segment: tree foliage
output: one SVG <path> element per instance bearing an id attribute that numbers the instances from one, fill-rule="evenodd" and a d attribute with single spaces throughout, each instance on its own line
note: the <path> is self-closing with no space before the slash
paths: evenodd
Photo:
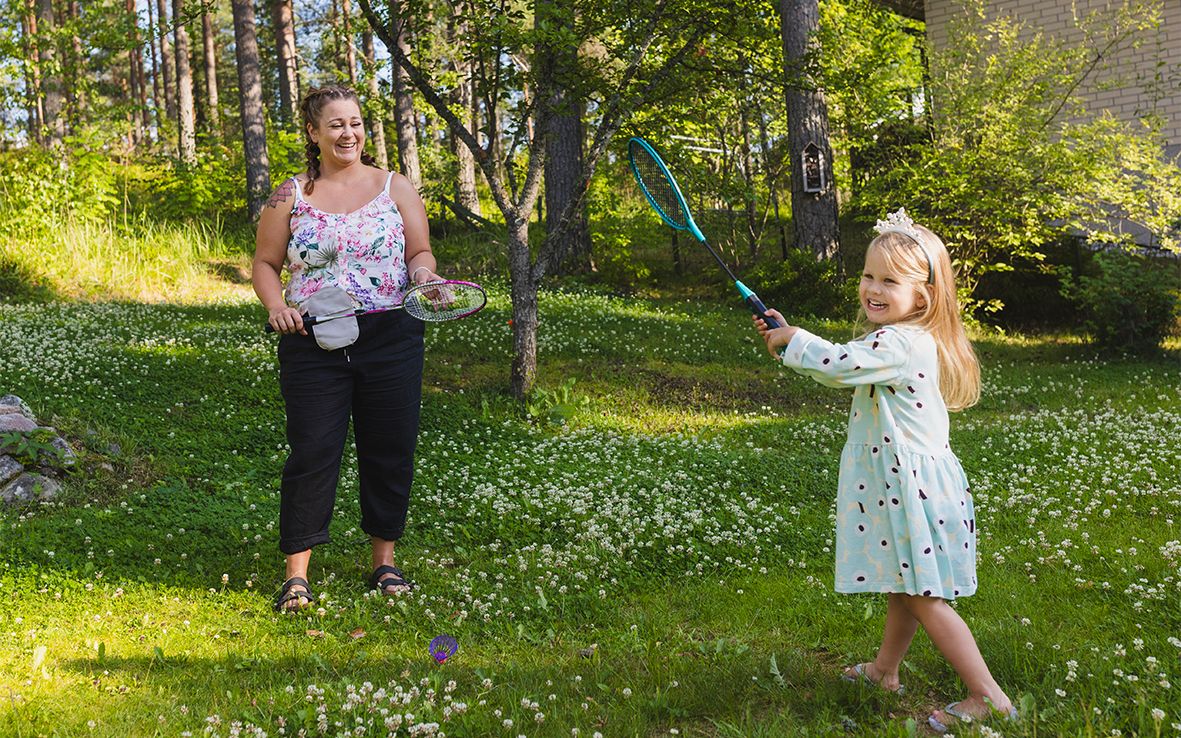
<path id="1" fill-rule="evenodd" d="M 1082 123 L 1074 115 L 1083 112 L 1080 85 L 1114 53 L 1132 44 L 1161 23 L 1160 3 L 1129 1 L 1113 12 L 1095 13 L 1079 20 L 1085 43 L 1072 45 L 1033 31 L 1009 15 L 989 16 L 984 0 L 963 0 L 961 16 L 950 25 L 947 46 L 932 51 L 932 98 L 936 101 L 929 134 L 898 152 L 890 167 L 871 180 L 858 198 L 863 210 L 879 214 L 903 205 L 944 239 L 959 269 L 961 288 L 969 298 L 981 276 L 990 272 L 1010 270 L 1017 261 L 1037 262 L 1044 258 L 1043 246 L 1072 232 L 1103 240 L 1125 240 L 1112 216 L 1131 218 L 1152 229 L 1162 247 L 1177 248 L 1178 168 L 1161 160 L 1162 142 L 1151 126 L 1117 122 L 1105 116 Z M 998 310 L 999 305 L 992 303 L 975 306 Z"/>

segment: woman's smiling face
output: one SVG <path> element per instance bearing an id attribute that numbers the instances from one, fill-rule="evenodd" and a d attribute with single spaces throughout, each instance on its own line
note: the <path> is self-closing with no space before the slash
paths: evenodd
<path id="1" fill-rule="evenodd" d="M 869 321 L 879 325 L 891 324 L 905 319 L 921 308 L 925 307 L 925 301 L 912 281 L 898 274 L 889 268 L 880 248 L 870 248 L 866 255 L 866 259 L 859 287 L 859 296 L 862 306 Z"/>
<path id="2" fill-rule="evenodd" d="M 323 162 L 343 167 L 360 160 L 365 138 L 364 122 L 358 105 L 352 99 L 342 99 L 329 102 L 322 108 L 317 127 L 309 126 L 309 134 L 313 142 L 319 146 Z"/>

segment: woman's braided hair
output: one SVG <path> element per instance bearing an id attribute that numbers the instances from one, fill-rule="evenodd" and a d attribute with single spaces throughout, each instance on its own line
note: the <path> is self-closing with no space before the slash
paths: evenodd
<path id="1" fill-rule="evenodd" d="M 335 85 L 321 87 L 308 89 L 301 103 L 301 112 L 303 117 L 308 181 L 304 189 L 307 195 L 313 192 L 315 180 L 320 177 L 320 148 L 312 139 L 308 131 L 309 126 L 318 129 L 321 113 L 328 103 L 339 100 L 352 100 L 361 109 L 360 97 L 351 88 Z M 361 162 L 366 165 L 375 166 L 375 159 L 367 153 L 361 152 Z"/>

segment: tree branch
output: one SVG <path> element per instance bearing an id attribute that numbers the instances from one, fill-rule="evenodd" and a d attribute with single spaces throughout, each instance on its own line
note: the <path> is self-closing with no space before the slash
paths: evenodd
<path id="1" fill-rule="evenodd" d="M 384 25 L 373 9 L 371 0 L 359 0 L 363 13 L 374 32 L 386 45 L 393 60 L 405 71 L 424 98 L 447 123 L 451 132 L 469 148 L 486 177 L 493 196 L 503 213 L 511 212 L 512 204 L 505 191 L 503 183 L 497 175 L 494 162 L 487 151 L 481 147 L 474 136 L 451 110 L 447 103 L 439 95 L 429 77 L 412 62 L 401 50 L 389 28 Z M 404 19 L 397 22 L 404 24 Z"/>

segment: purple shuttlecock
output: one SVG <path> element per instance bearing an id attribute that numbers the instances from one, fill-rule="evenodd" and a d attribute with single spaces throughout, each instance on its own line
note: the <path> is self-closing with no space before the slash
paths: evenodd
<path id="1" fill-rule="evenodd" d="M 444 663 L 447 659 L 455 654 L 458 648 L 458 644 L 454 638 L 448 635 L 438 635 L 431 642 L 429 648 L 432 657 L 440 664 Z"/>

